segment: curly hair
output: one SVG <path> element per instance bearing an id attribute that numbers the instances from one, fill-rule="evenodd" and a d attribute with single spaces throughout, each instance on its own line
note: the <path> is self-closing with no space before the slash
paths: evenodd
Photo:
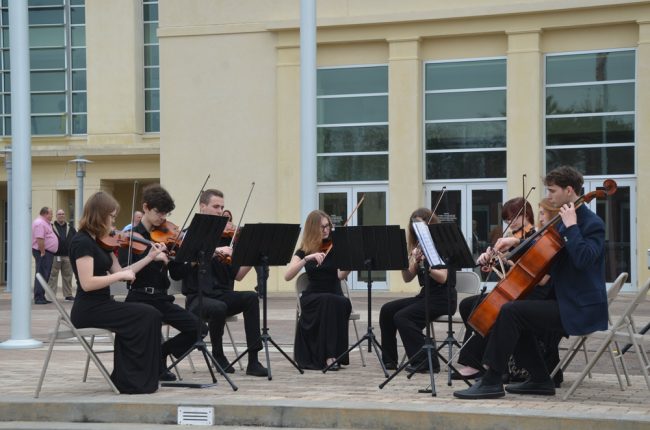
<path id="1" fill-rule="evenodd" d="M 156 209 L 160 212 L 167 213 L 171 212 L 175 208 L 175 204 L 170 194 L 159 184 L 153 184 L 144 188 L 143 193 L 143 203 L 147 204 L 148 210 Z"/>

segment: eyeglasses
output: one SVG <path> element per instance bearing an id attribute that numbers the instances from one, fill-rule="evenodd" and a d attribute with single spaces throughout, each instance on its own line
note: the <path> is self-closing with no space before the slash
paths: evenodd
<path id="1" fill-rule="evenodd" d="M 332 227 L 332 225 L 328 223 L 328 224 L 321 225 L 321 230 L 325 231 L 325 230 L 333 228 Z"/>

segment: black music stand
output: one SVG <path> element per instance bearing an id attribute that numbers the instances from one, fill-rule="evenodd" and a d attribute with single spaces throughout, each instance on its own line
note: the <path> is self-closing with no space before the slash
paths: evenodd
<path id="1" fill-rule="evenodd" d="M 428 226 L 433 241 L 448 270 L 448 302 L 447 325 L 448 323 L 447 337 L 440 345 L 437 349 L 439 357 L 443 360 L 448 367 L 448 386 L 452 385 L 451 378 L 452 370 L 457 371 L 451 363 L 453 355 L 452 350 L 454 345 L 460 348 L 459 342 L 455 339 L 452 324 L 453 315 L 455 311 L 451 306 L 451 299 L 449 295 L 452 287 L 456 286 L 456 271 L 465 268 L 474 268 L 476 265 L 470 249 L 458 225 L 454 223 L 441 223 L 439 224 L 433 224 Z M 448 357 L 446 360 L 439 352 L 446 346 L 448 346 Z M 467 379 L 463 378 L 466 383 L 471 386 Z"/>
<path id="2" fill-rule="evenodd" d="M 408 263 L 404 230 L 397 226 L 368 226 L 338 227 L 332 233 L 332 239 L 333 247 L 327 258 L 334 258 L 335 266 L 341 270 L 366 270 L 368 275 L 367 286 L 367 300 L 368 326 L 366 334 L 333 362 L 324 369 L 323 373 L 327 372 L 333 365 L 337 363 L 352 350 L 367 340 L 369 353 L 374 349 L 385 376 L 389 376 L 380 354 L 381 346 L 374 335 L 371 321 L 372 275 L 372 270 L 401 270 L 408 267 Z"/>
<path id="3" fill-rule="evenodd" d="M 425 327 L 425 339 L 424 344 L 419 351 L 403 364 L 385 381 L 379 385 L 380 390 L 410 364 L 417 363 L 419 358 L 422 354 L 426 354 L 426 360 L 422 360 L 414 371 L 409 373 L 408 378 L 412 377 L 421 367 L 428 364 L 431 388 L 418 391 L 422 393 L 430 393 L 436 397 L 435 382 L 433 368 L 433 357 L 434 353 L 449 366 L 448 383 L 451 387 L 451 371 L 456 369 L 451 365 L 452 345 L 460 346 L 453 336 L 452 321 L 454 310 L 451 305 L 451 299 L 449 295 L 456 282 L 456 268 L 468 267 L 474 267 L 473 258 L 463 236 L 455 223 L 450 223 L 427 225 L 423 223 L 421 224 L 429 230 L 420 231 L 417 227 L 415 229 L 425 255 L 424 263 L 421 269 L 425 284 L 425 319 L 427 323 Z M 448 337 L 436 348 L 430 332 L 428 301 L 430 283 L 429 268 L 447 268 L 448 272 L 447 282 L 448 326 Z M 445 359 L 440 351 L 445 345 L 449 345 L 449 358 Z M 459 262 L 457 267 L 454 262 Z M 466 379 L 466 384 L 471 385 Z M 469 263 L 469 266 L 462 265 Z"/>
<path id="4" fill-rule="evenodd" d="M 210 261 L 229 218 L 203 214 L 195 214 L 189 227 L 185 234 L 182 244 L 178 250 L 175 258 L 176 262 L 195 262 L 199 264 L 198 271 L 199 283 L 197 287 L 199 315 L 197 325 L 197 339 L 190 349 L 172 363 L 167 369 L 171 369 L 188 356 L 193 350 L 199 350 L 204 358 L 212 379 L 212 383 L 163 382 L 160 386 L 202 388 L 213 386 L 217 383 L 216 377 L 211 365 L 211 362 L 228 382 L 235 392 L 239 388 L 234 384 L 214 357 L 207 351 L 207 347 L 202 335 L 202 322 L 201 313 L 203 302 L 202 284 L 201 280 L 205 277 L 210 269 Z"/>
<path id="5" fill-rule="evenodd" d="M 237 266 L 262 266 L 261 272 L 263 276 L 258 276 L 258 294 L 262 296 L 263 308 L 262 313 L 263 317 L 262 332 L 260 336 L 265 351 L 268 374 L 268 380 L 272 380 L 272 376 L 268 344 L 269 342 L 301 373 L 305 373 L 294 360 L 288 356 L 276 342 L 271 338 L 267 324 L 267 276 L 269 266 L 284 266 L 291 260 L 300 231 L 300 226 L 296 224 L 263 224 L 247 224 L 242 230 L 232 257 L 232 265 Z M 250 346 L 228 365 L 226 369 L 232 366 L 248 353 Z"/>

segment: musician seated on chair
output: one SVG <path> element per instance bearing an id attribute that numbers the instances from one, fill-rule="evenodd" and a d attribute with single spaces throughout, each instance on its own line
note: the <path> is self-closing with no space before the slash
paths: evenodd
<path id="1" fill-rule="evenodd" d="M 550 202 L 560 209 L 561 221 L 555 227 L 564 245 L 556 254 L 549 273 L 552 280 L 553 298 L 549 300 L 523 300 L 508 302 L 501 309 L 492 328 L 482 361 L 487 370 L 482 378 L 469 389 L 454 392 L 455 397 L 466 399 L 499 398 L 505 395 L 501 377 L 506 370 L 508 358 L 514 354 L 517 361 L 528 370 L 530 376 L 525 382 L 508 385 L 505 390 L 511 393 L 522 394 L 555 395 L 555 387 L 539 351 L 536 336 L 548 332 L 564 335 L 583 335 L 608 328 L 607 297 L 605 283 L 605 230 L 603 221 L 585 205 L 574 206 L 583 185 L 583 175 L 572 167 L 562 166 L 549 172 L 544 180 Z M 497 251 L 507 250 L 520 240 L 515 238 L 502 238 L 494 245 Z M 479 259 L 479 263 L 485 264 L 490 257 L 484 253 Z"/>
<path id="2" fill-rule="evenodd" d="M 408 283 L 417 276 L 421 288 L 419 293 L 414 297 L 395 300 L 387 303 L 382 306 L 379 317 L 383 355 L 382 359 L 387 369 L 395 369 L 398 361 L 396 335 L 398 331 L 407 354 L 410 359 L 420 351 L 425 341 L 423 330 L 428 322 L 425 317 L 425 304 L 428 308 L 429 322 L 437 318 L 448 313 L 448 297 L 451 302 L 451 310 L 455 313 L 457 302 L 457 293 L 455 288 L 448 292 L 447 277 L 447 269 L 430 269 L 428 274 L 430 278 L 428 296 L 428 303 L 425 303 L 425 280 L 423 271 L 420 267 L 424 257 L 413 228 L 412 223 L 418 221 L 424 221 L 430 224 L 439 223 L 437 216 L 428 208 L 419 208 L 412 213 L 409 219 L 408 237 L 409 267 L 402 271 L 403 280 Z M 427 356 L 421 353 L 416 362 L 412 363 L 407 370 L 414 371 L 428 372 Z M 440 368 L 438 357 L 434 352 L 432 356 L 434 372 L 439 372 Z"/>
<path id="3" fill-rule="evenodd" d="M 236 267 L 229 263 L 227 258 L 233 254 L 228 238 L 228 242 L 217 248 L 210 262 L 210 267 L 205 277 L 198 277 L 198 263 L 170 264 L 170 276 L 176 280 L 182 280 L 182 293 L 187 296 L 186 306 L 188 310 L 208 321 L 213 356 L 226 372 L 231 373 L 235 371 L 225 356 L 222 343 L 226 317 L 243 313 L 248 353 L 247 375 L 263 377 L 268 375 L 267 369 L 258 361 L 258 354 L 262 347 L 260 332 L 259 301 L 257 293 L 252 291 L 234 291 L 234 282 L 242 280 L 252 267 Z M 224 195 L 220 190 L 208 189 L 201 194 L 199 203 L 200 213 L 204 214 L 222 216 L 224 208 Z M 202 309 L 199 309 L 198 290 L 199 283 L 202 293 Z"/>
<path id="4" fill-rule="evenodd" d="M 487 296 L 480 294 L 464 298 L 459 305 L 459 312 L 466 328 L 463 345 L 458 357 L 457 373 L 452 373 L 452 379 L 474 379 L 482 376 L 484 370 L 481 363 L 487 343 L 487 339 L 478 334 L 473 334 L 474 330 L 467 322 L 473 310 Z M 507 237 L 528 237 L 535 233 L 534 227 L 535 223 L 532 206 L 520 196 L 509 200 L 503 204 L 501 216 L 504 222 L 509 226 L 503 236 Z M 558 346 L 562 336 L 549 331 L 544 337 L 538 339 L 545 363 L 548 369 L 553 369 L 559 361 L 559 355 Z M 508 360 L 508 370 L 502 376 L 503 382 L 520 382 L 528 376 L 527 370 L 518 365 L 512 357 Z M 544 300 L 552 296 L 548 274 L 540 283 L 525 299 L 530 300 Z M 544 201 L 540 205 L 540 227 L 547 223 L 559 210 L 552 210 L 554 208 Z M 562 373 L 558 372 L 553 380 L 557 388 L 562 383 Z M 499 280 L 495 275 L 493 280 Z"/>
<path id="5" fill-rule="evenodd" d="M 110 284 L 122 281 L 133 281 L 137 273 L 149 265 L 159 262 L 162 258 L 163 245 L 156 244 L 140 259 L 127 267 L 120 266 L 111 246 L 103 243 L 102 238 L 108 237 L 119 209 L 119 203 L 107 193 L 100 191 L 90 196 L 84 205 L 82 217 L 79 222 L 79 230 L 70 243 L 69 254 L 73 272 L 77 281 L 77 294 L 69 316 L 77 328 L 91 327 L 107 329 L 115 333 L 114 363 L 111 379 L 120 393 L 135 394 L 154 393 L 159 387 L 161 345 L 160 341 L 161 321 L 161 313 L 149 305 L 138 303 L 127 303 L 113 301 L 110 296 Z"/>
<path id="6" fill-rule="evenodd" d="M 301 244 L 287 266 L 284 280 L 291 281 L 304 267 L 309 282 L 306 290 L 300 296 L 301 313 L 296 330 L 294 352 L 296 362 L 304 369 L 320 370 L 334 363 L 336 359 L 348 349 L 348 333 L 349 319 L 352 309 L 350 300 L 343 294 L 340 281 L 346 279 L 349 272 L 339 270 L 326 255 L 332 243 L 328 243 L 332 228 L 332 221 L 328 214 L 319 210 L 314 210 L 308 216 L 305 222 Z M 339 370 L 341 364 L 346 365 L 350 362 L 347 354 L 328 370 Z"/>
<path id="7" fill-rule="evenodd" d="M 130 286 L 125 302 L 138 302 L 145 303 L 154 307 L 162 314 L 162 321 L 177 329 L 180 333 L 164 342 L 161 348 L 161 381 L 176 381 L 176 376 L 167 369 L 167 358 L 171 355 L 178 358 L 191 348 L 197 338 L 197 330 L 200 325 L 195 316 L 180 306 L 174 303 L 174 296 L 167 293 L 170 283 L 168 276 L 168 267 L 169 259 L 166 254 L 162 254 L 160 261 L 154 261 L 137 273 L 135 279 Z M 140 223 L 131 230 L 143 236 L 146 240 L 150 241 L 152 229 L 165 223 L 168 213 L 174 209 L 175 205 L 173 199 L 165 189 L 158 184 L 153 184 L 146 187 L 143 191 L 143 215 Z M 130 260 L 135 262 L 147 257 L 143 254 L 129 254 L 128 249 L 122 247 L 118 254 L 119 261 L 123 266 Z M 207 328 L 203 325 L 201 329 L 203 335 L 207 334 Z"/>

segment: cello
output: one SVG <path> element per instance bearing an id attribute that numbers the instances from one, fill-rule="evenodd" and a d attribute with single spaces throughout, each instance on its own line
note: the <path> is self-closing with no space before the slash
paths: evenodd
<path id="1" fill-rule="evenodd" d="M 564 246 L 564 242 L 555 227 L 561 220 L 559 213 L 542 228 L 504 256 L 503 258 L 507 260 L 525 250 L 521 256 L 505 276 L 477 307 L 473 311 L 468 320 L 468 324 L 478 333 L 484 337 L 488 334 L 495 322 L 502 306 L 508 302 L 524 298 L 540 281 L 549 271 L 556 256 Z M 616 182 L 611 179 L 606 179 L 603 184 L 603 188 L 580 196 L 573 204 L 576 208 L 596 198 L 602 199 L 616 192 Z"/>

